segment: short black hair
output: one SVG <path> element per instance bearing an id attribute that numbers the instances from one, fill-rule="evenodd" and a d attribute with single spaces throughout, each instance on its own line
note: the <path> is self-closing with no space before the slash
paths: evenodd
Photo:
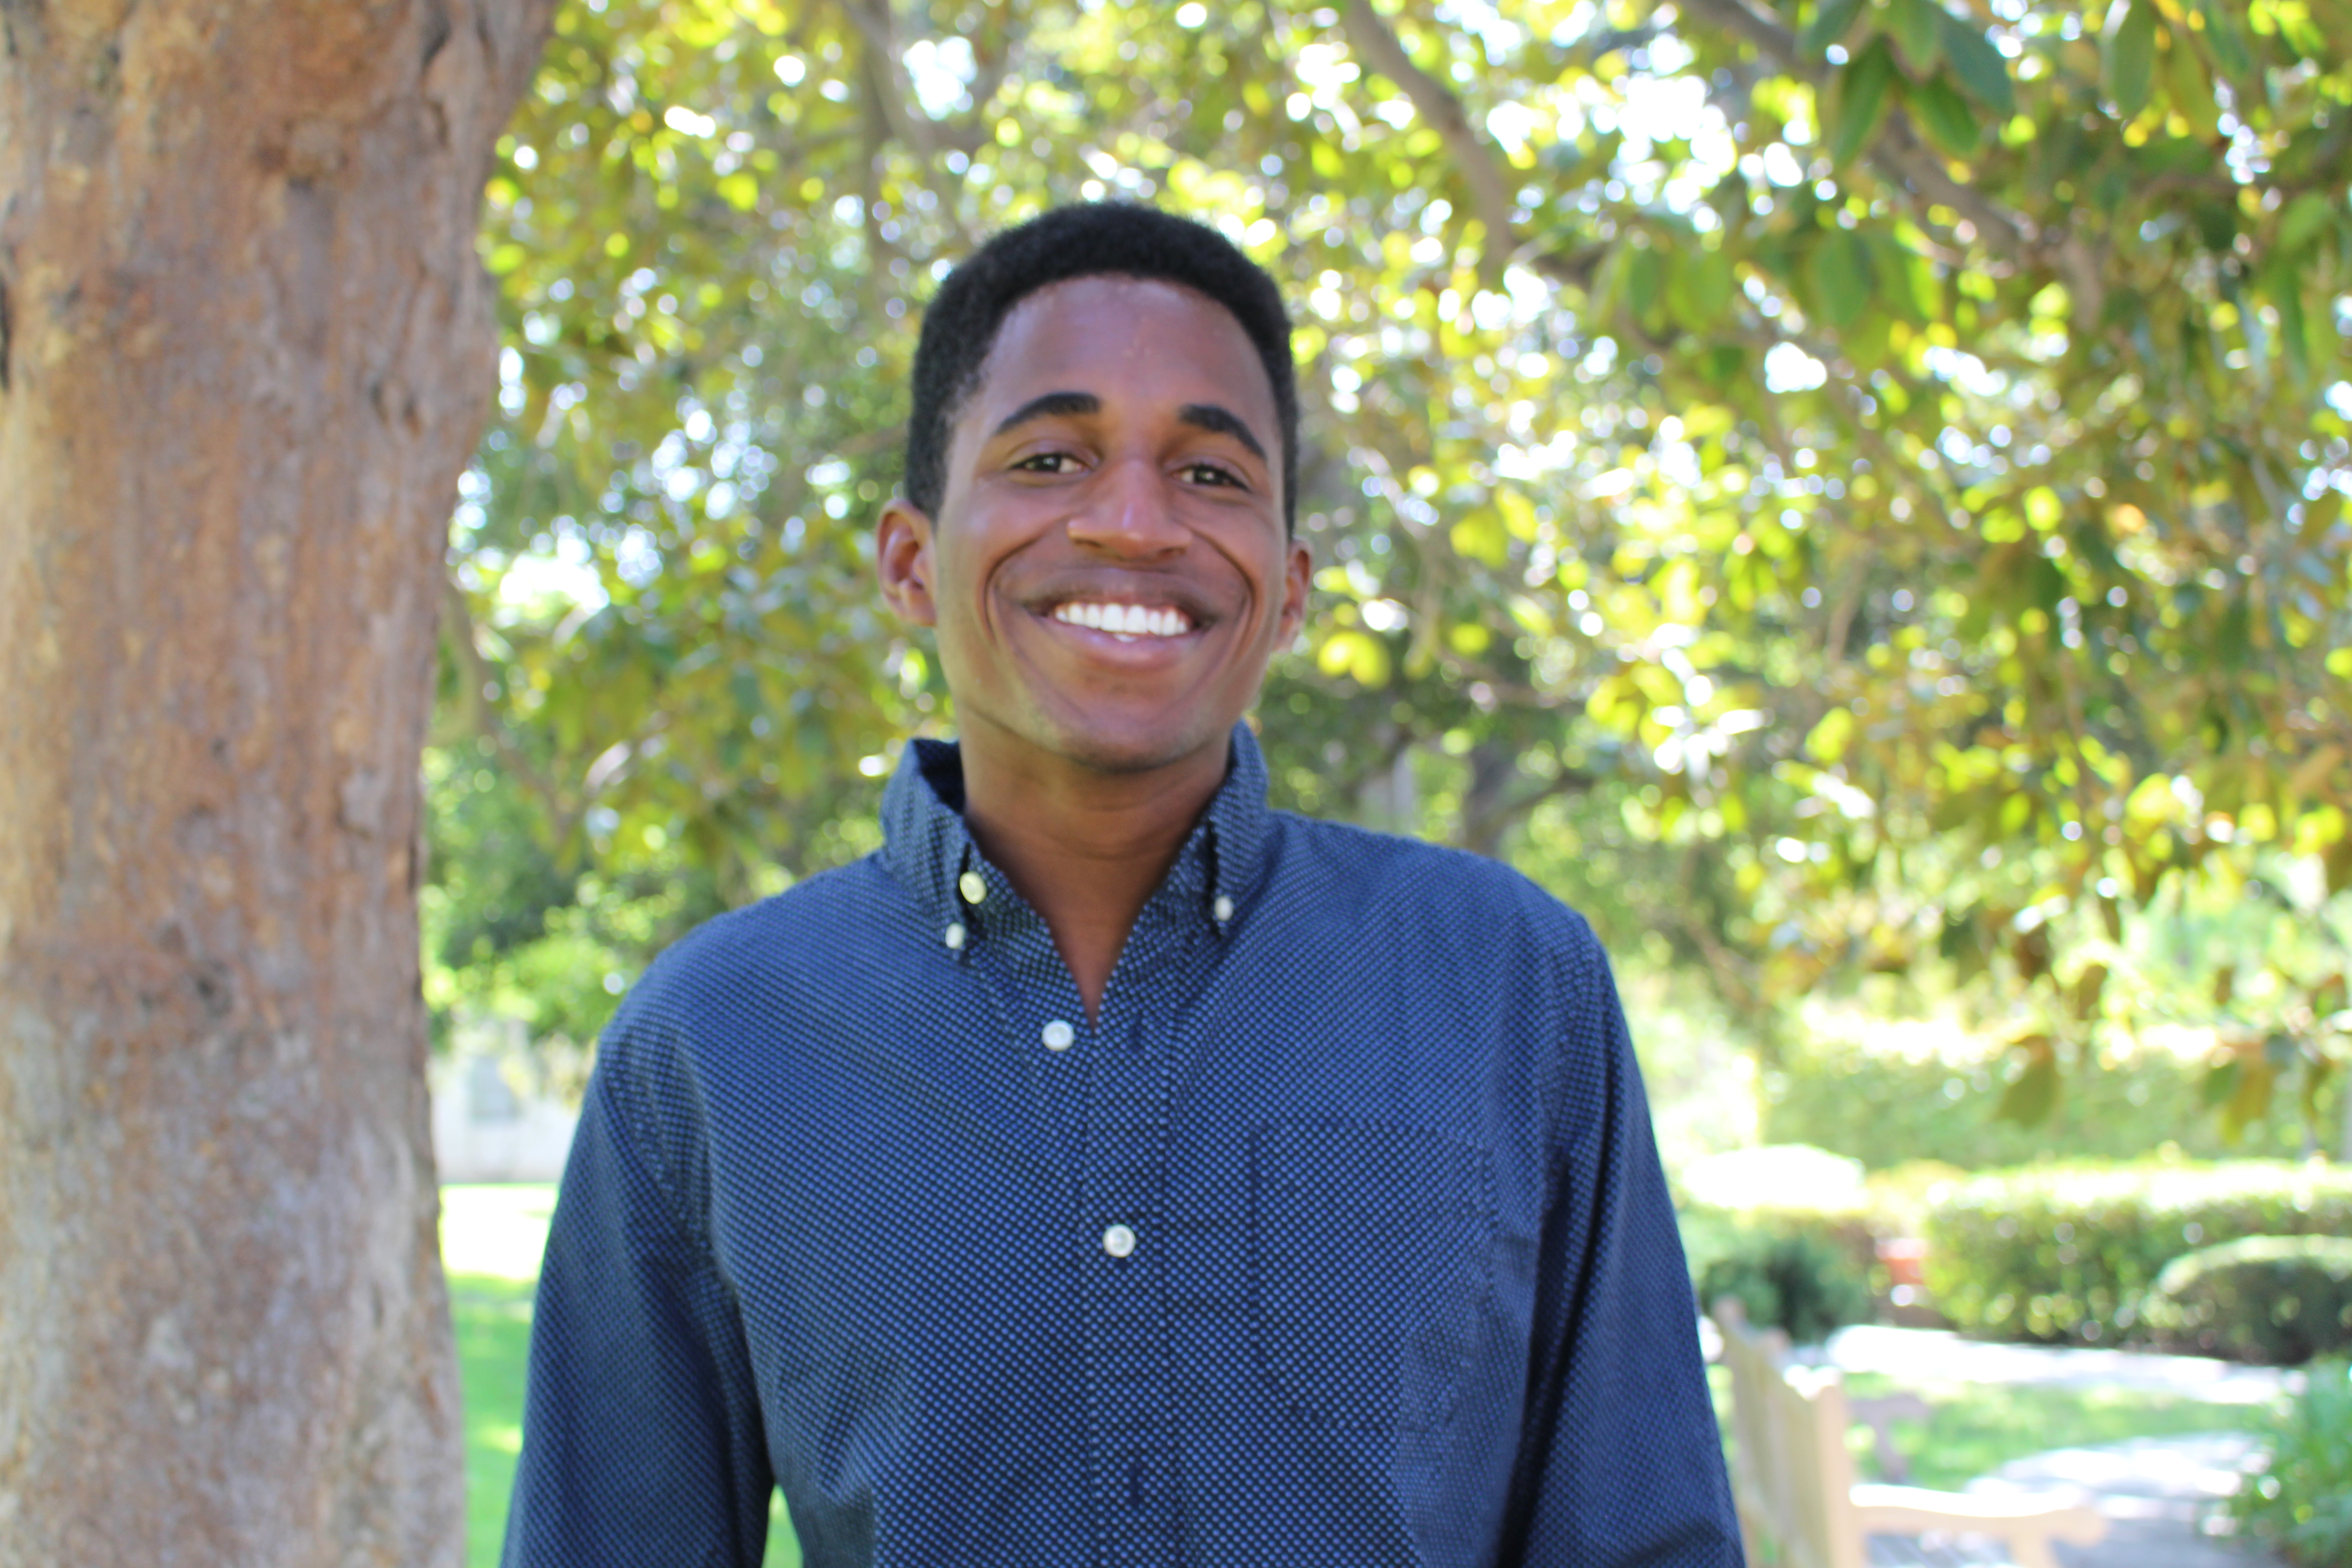
<path id="1" fill-rule="evenodd" d="M 1107 275 L 1171 282 L 1193 289 L 1228 310 L 1251 341 L 1270 382 L 1279 425 L 1284 513 L 1286 530 L 1295 529 L 1298 408 L 1287 311 L 1273 278 L 1213 228 L 1133 202 L 1104 202 L 1062 205 L 992 237 L 950 273 L 925 313 L 913 368 L 912 401 L 905 455 L 904 493 L 916 507 L 936 519 L 943 496 L 950 423 L 975 387 L 1003 320 L 1023 299 L 1050 285 L 1076 278 Z"/>

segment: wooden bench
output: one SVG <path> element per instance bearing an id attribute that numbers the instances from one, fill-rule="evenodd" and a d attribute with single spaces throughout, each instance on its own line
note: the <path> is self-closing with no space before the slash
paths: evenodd
<path id="1" fill-rule="evenodd" d="M 2050 1546 L 2053 1539 L 2088 1545 L 2104 1537 L 2106 1523 L 2095 1510 L 2058 1499 L 1992 1499 L 1900 1486 L 1854 1484 L 1847 1435 L 1851 1422 L 1841 1373 L 1833 1368 L 1792 1365 L 1785 1333 L 1750 1329 L 1738 1301 L 1726 1297 L 1713 1310 L 1733 1385 L 1734 1491 L 1750 1564 L 1786 1563 L 1790 1568 L 1865 1568 L 1865 1537 L 1875 1535 L 1967 1534 L 2000 1538 L 2017 1568 L 2060 1568 Z"/>

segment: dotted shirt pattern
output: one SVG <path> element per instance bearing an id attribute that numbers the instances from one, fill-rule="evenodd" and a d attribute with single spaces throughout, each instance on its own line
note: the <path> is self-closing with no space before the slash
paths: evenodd
<path id="1" fill-rule="evenodd" d="M 1738 1564 L 1740 1556 L 1681 1252 L 1612 977 L 1585 922 L 1511 870 L 1460 853 L 1267 810 L 1256 742 L 1237 726 L 1229 775 L 1129 938 L 1092 1024 L 1045 928 L 966 834 L 956 748 L 917 742 L 886 791 L 882 851 L 700 928 L 656 963 L 606 1031 L 550 1235 L 533 1327 L 524 1440 L 505 1549 L 509 1568 L 756 1568 L 778 1485 L 809 1568 L 1563 1568 Z"/>

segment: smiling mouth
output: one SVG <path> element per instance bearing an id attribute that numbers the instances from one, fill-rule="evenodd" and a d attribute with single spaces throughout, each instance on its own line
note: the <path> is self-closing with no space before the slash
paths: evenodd
<path id="1" fill-rule="evenodd" d="M 1050 613 L 1051 618 L 1067 625 L 1105 632 L 1128 641 L 1144 638 L 1177 638 L 1195 630 L 1195 622 L 1186 611 L 1173 606 L 1152 606 L 1108 601 L 1073 600 L 1058 605 Z"/>

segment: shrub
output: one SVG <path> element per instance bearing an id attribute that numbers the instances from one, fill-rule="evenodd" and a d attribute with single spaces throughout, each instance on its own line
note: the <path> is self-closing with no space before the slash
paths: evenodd
<path id="1" fill-rule="evenodd" d="M 1864 1178 L 1858 1162 L 1801 1146 L 1773 1146 L 1710 1156 L 1682 1172 L 1678 1214 L 1685 1252 L 1695 1279 L 1704 1281 L 1708 1267 L 1722 1258 L 1759 1255 L 1771 1238 L 1804 1237 L 1844 1260 L 1849 1276 L 1862 1280 L 1885 1316 L 1916 1324 L 1940 1324 L 1941 1320 L 1916 1302 L 1895 1303 L 1888 1299 L 1893 1281 L 1879 1252 L 1882 1242 L 1918 1237 L 1930 1195 L 1964 1178 L 1965 1172 L 1924 1162 L 1895 1167 Z"/>
<path id="2" fill-rule="evenodd" d="M 2270 1426 L 2266 1465 L 2247 1479 L 2225 1506 L 2245 1533 L 2277 1545 L 2284 1556 L 2301 1568 L 2352 1568 L 2352 1371 L 2345 1362 L 2326 1362 L 2311 1366 L 2305 1389 Z"/>
<path id="3" fill-rule="evenodd" d="M 1866 1277 L 1837 1247 L 1811 1235 L 1750 1233 L 1746 1244 L 1706 1265 L 1698 1285 L 1699 1300 L 1708 1310 L 1726 1294 L 1739 1300 L 1751 1324 L 1781 1328 L 1797 1343 L 1818 1343 L 1837 1327 L 1871 1319 L 1873 1300 Z"/>
<path id="4" fill-rule="evenodd" d="M 1874 1259 L 1874 1225 L 1860 1163 L 1812 1148 L 1790 1145 L 1734 1150 L 1696 1161 L 1677 1173 L 1678 1207 L 1690 1266 L 1697 1277 L 1718 1257 L 1757 1248 L 1757 1237 L 1806 1235 L 1843 1254 L 1866 1272 Z"/>
<path id="5" fill-rule="evenodd" d="M 2214 1354 L 2239 1360 L 2293 1364 L 2324 1354 L 2352 1350 L 2352 1239 L 2317 1236 L 2250 1237 L 2188 1253 L 2167 1265 L 2144 1303 L 2140 1320 L 2158 1348 L 2175 1352 Z"/>
<path id="6" fill-rule="evenodd" d="M 1926 1223 L 1927 1287 L 1938 1308 L 1961 1329 L 1990 1337 L 2111 1343 L 2137 1331 L 2142 1300 L 2171 1259 L 2199 1247 L 2257 1236 L 2352 1234 L 2352 1170 L 2243 1160 L 2222 1163 L 2050 1166 L 1974 1177 L 1936 1195 Z"/>

